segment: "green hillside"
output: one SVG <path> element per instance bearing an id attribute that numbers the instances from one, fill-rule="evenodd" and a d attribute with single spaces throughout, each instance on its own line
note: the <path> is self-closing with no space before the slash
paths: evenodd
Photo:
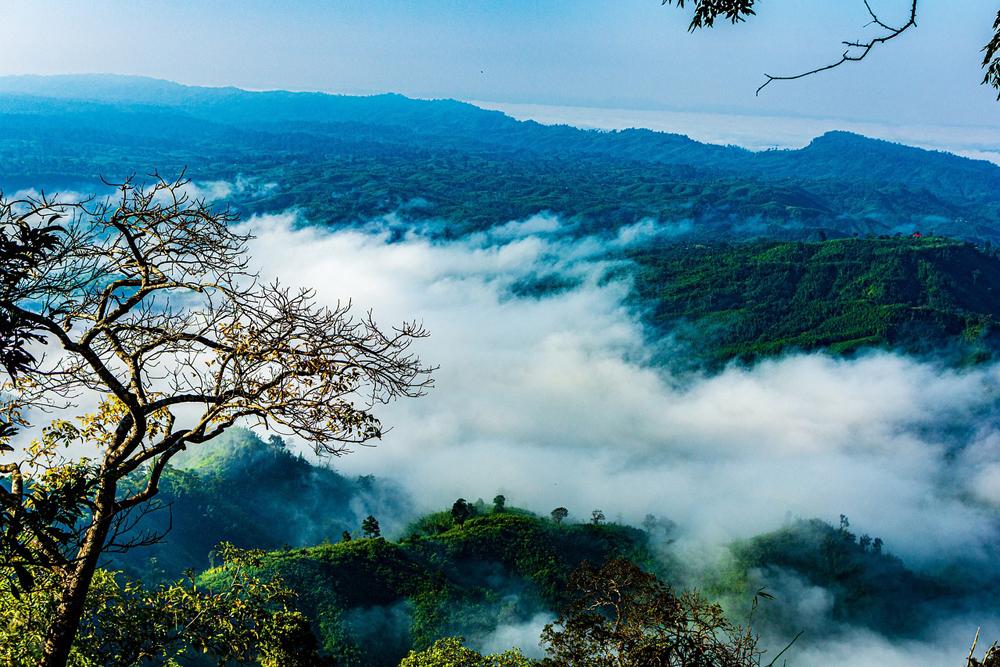
<path id="1" fill-rule="evenodd" d="M 233 429 L 177 461 L 184 468 L 169 468 L 160 480 L 160 491 L 152 505 L 156 510 L 141 518 L 134 532 L 164 536 L 157 544 L 114 555 L 113 566 L 150 582 L 173 580 L 188 568 L 205 569 L 214 563 L 216 546 L 227 541 L 241 548 L 278 549 L 288 545 L 298 547 L 341 538 L 342 532 L 356 530 L 367 513 L 406 504 L 406 499 L 396 488 L 372 477 L 348 479 L 329 468 L 315 465 L 288 450 L 280 438 L 273 435 L 267 443 L 246 429 Z M 125 481 L 130 484 L 143 483 L 141 473 Z"/>
<path id="2" fill-rule="evenodd" d="M 846 524 L 838 528 L 818 519 L 795 521 L 778 530 L 734 543 L 730 547 L 732 559 L 719 573 L 714 593 L 743 599 L 760 585 L 769 585 L 773 592 L 783 577 L 795 577 L 806 585 L 823 589 L 829 596 L 828 620 L 867 627 L 889 635 L 918 634 L 953 592 L 939 582 L 912 572 L 899 558 L 884 550 L 882 540 L 865 534 L 859 537 L 847 529 Z M 801 625 L 805 620 L 790 617 L 786 608 L 777 605 L 761 609 L 761 621 L 791 632 L 804 629 Z"/>
<path id="3" fill-rule="evenodd" d="M 442 637 L 463 635 L 475 644 L 503 625 L 527 622 L 540 612 L 554 612 L 565 600 L 568 576 L 584 560 L 599 563 L 610 557 L 625 556 L 649 565 L 644 531 L 614 524 L 558 524 L 513 511 L 487 512 L 457 525 L 446 512 L 414 525 L 416 532 L 399 542 L 368 538 L 270 554 L 268 570 L 277 573 L 298 595 L 298 606 L 312 621 L 324 652 L 342 666 L 395 666 L 412 649 L 423 650 Z M 201 576 L 205 585 L 213 585 L 213 570 Z"/>
<path id="4" fill-rule="evenodd" d="M 603 132 L 517 121 L 507 115 L 453 100 L 417 100 L 394 94 L 353 96 L 277 91 L 250 92 L 234 88 L 206 88 L 135 76 L 95 75 L 68 75 L 60 76 L 0 76 L 0 102 L 25 104 L 27 100 L 62 100 L 55 108 L 72 109 L 85 102 L 151 111 L 170 109 L 189 117 L 246 128 L 272 130 L 286 123 L 316 134 L 338 132 L 330 123 L 350 123 L 405 129 L 412 138 L 433 136 L 459 138 L 544 155 L 600 155 L 633 161 L 705 167 L 777 177 L 863 179 L 913 185 L 941 195 L 994 203 L 1000 202 L 1000 169 L 990 163 L 911 147 L 840 131 L 828 132 L 800 150 L 752 152 L 738 147 L 704 144 L 678 134 L 640 129 Z"/>
<path id="5" fill-rule="evenodd" d="M 714 364 L 734 359 L 749 361 L 788 350 L 828 349 L 835 353 L 849 353 L 865 347 L 890 346 L 918 352 L 947 352 L 952 346 L 968 360 L 987 358 L 996 348 L 996 325 L 1000 316 L 1000 263 L 994 253 L 949 238 L 896 238 L 844 239 L 810 243 L 769 241 L 736 245 L 674 244 L 636 250 L 626 254 L 638 264 L 634 291 L 651 324 L 663 331 L 675 331 L 703 358 Z"/>
<path id="6" fill-rule="evenodd" d="M 688 585 L 704 567 L 701 554 L 676 551 L 659 527 L 672 524 L 648 516 L 647 531 L 615 523 L 574 523 L 538 516 L 518 508 L 490 506 L 480 501 L 468 504 L 470 516 L 460 524 L 451 510 L 428 514 L 392 531 L 402 539 L 363 538 L 356 505 L 360 503 L 388 524 L 394 515 L 405 515 L 409 502 L 367 478 L 351 481 L 291 454 L 277 439 L 264 443 L 248 432 L 236 430 L 231 437 L 214 441 L 185 462 L 190 468 L 167 472 L 158 502 L 171 504 L 174 526 L 161 543 L 114 555 L 109 567 L 142 576 L 147 583 L 176 580 L 184 569 L 204 569 L 197 585 L 212 588 L 221 583 L 215 551 L 219 541 L 228 540 L 243 548 L 269 548 L 261 578 L 276 574 L 297 594 L 297 607 L 308 618 L 331 665 L 395 666 L 411 649 L 423 650 L 442 637 L 464 636 L 473 648 L 484 648 L 489 637 L 503 628 L 539 624 L 538 618 L 552 617 L 567 600 L 569 575 L 584 561 L 597 564 L 622 555 L 670 583 Z M 780 530 L 730 544 L 729 555 L 699 581 L 709 599 L 722 600 L 737 620 L 760 585 L 780 596 L 762 609 L 757 622 L 780 633 L 801 631 L 803 620 L 794 616 L 796 598 L 783 598 L 782 582 L 793 576 L 829 596 L 829 610 L 822 612 L 833 622 L 869 628 L 888 635 L 912 635 L 925 629 L 933 618 L 931 607 L 945 603 L 959 606 L 982 591 L 939 582 L 911 571 L 874 541 L 815 520 L 794 522 Z M 837 625 L 808 629 L 814 636 L 837 632 Z M 165 520 L 162 512 L 153 515 L 163 529 Z M 928 609 L 926 614 L 907 613 L 914 609 Z"/>

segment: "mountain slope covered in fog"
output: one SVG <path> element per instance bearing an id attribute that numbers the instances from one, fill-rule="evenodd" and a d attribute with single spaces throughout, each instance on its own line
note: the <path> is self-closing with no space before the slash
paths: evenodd
<path id="1" fill-rule="evenodd" d="M 292 585 L 326 653 L 347 665 L 396 665 L 409 648 L 424 648 L 440 636 L 464 634 L 480 651 L 531 648 L 565 596 L 568 575 L 579 562 L 623 554 L 678 587 L 700 588 L 738 620 L 761 586 L 775 595 L 755 619 L 777 644 L 804 629 L 805 666 L 854 663 L 868 646 L 888 647 L 879 656 L 967 646 L 968 623 L 994 624 L 1000 496 L 1000 366 L 996 362 L 1000 305 L 1000 166 L 839 132 L 823 135 L 801 150 L 755 152 L 644 130 L 597 132 L 520 121 L 456 101 L 195 88 L 148 79 L 109 77 L 0 77 L 0 185 L 6 198 L 61 192 L 71 200 L 111 192 L 104 182 L 157 170 L 169 178 L 187 169 L 186 194 L 240 211 L 251 264 L 263 280 L 312 289 L 326 307 L 352 299 L 383 323 L 420 319 L 433 334 L 418 344 L 421 357 L 438 366 L 435 389 L 418 402 L 383 406 L 388 428 L 376 451 L 357 451 L 332 470 L 295 453 L 301 444 L 237 430 L 175 458 L 162 477 L 158 506 L 136 526 L 164 539 L 114 558 L 108 565 L 159 583 L 195 567 L 211 586 L 219 541 L 267 551 L 267 568 Z M 447 508 L 459 496 L 508 496 L 527 511 L 475 501 L 465 523 Z M 887 541 L 875 540 L 825 521 L 846 511 Z M 573 509 L 568 521 L 546 513 L 563 504 Z"/>
<path id="2" fill-rule="evenodd" d="M 478 501 L 467 504 L 469 517 L 460 521 L 452 511 L 433 512 L 405 523 L 411 501 L 390 486 L 367 479 L 352 481 L 289 453 L 276 438 L 266 443 L 247 431 L 236 430 L 188 457 L 183 470 L 170 470 L 157 501 L 169 507 L 173 527 L 160 543 L 116 556 L 111 565 L 151 582 L 175 580 L 186 569 L 201 569 L 200 585 L 212 587 L 221 573 L 214 568 L 218 543 L 226 540 L 242 548 L 269 549 L 261 576 L 276 574 L 297 594 L 297 607 L 310 619 L 325 655 L 339 665 L 394 666 L 409 650 L 423 650 L 441 637 L 464 636 L 472 647 L 485 651 L 500 650 L 515 641 L 533 655 L 540 624 L 551 620 L 567 599 L 567 580 L 582 562 L 600 563 L 611 557 L 625 556 L 680 589 L 702 581 L 706 595 L 738 613 L 762 585 L 779 598 L 761 608 L 757 627 L 775 638 L 806 629 L 812 641 L 863 627 L 893 637 L 919 637 L 947 607 L 962 607 L 979 599 L 958 573 L 931 576 L 914 572 L 884 547 L 881 539 L 849 533 L 845 517 L 839 530 L 819 519 L 789 523 L 777 531 L 730 543 L 726 555 L 707 567 L 700 556 L 673 547 L 683 530 L 667 517 L 647 516 L 642 529 L 606 520 L 596 511 L 590 521 L 577 522 L 556 511 L 541 517 L 525 510 Z M 375 513 L 391 539 L 362 533 L 360 512 Z M 791 615 L 803 590 L 823 601 L 807 615 Z M 139 528 L 164 530 L 163 510 L 150 516 Z"/>

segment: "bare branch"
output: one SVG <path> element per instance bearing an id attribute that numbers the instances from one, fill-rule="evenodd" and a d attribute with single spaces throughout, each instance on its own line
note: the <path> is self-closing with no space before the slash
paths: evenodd
<path id="1" fill-rule="evenodd" d="M 916 26 L 916 17 L 918 0 L 911 0 L 910 12 L 908 21 L 899 28 L 891 27 L 878 18 L 867 0 L 865 0 L 865 6 L 872 19 L 870 23 L 884 29 L 887 33 L 866 41 L 844 41 L 843 45 L 847 47 L 840 59 L 827 65 L 794 75 L 784 76 L 773 76 L 765 73 L 766 81 L 756 91 L 755 95 L 759 95 L 762 90 L 773 81 L 794 80 L 836 68 L 850 62 L 857 62 L 865 59 L 876 46 L 883 44 L 899 36 L 909 29 Z"/>

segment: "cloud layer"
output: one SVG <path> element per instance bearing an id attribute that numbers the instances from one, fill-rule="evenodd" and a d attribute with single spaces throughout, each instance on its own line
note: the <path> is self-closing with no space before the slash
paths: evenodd
<path id="1" fill-rule="evenodd" d="M 382 414 L 395 429 L 374 449 L 360 451 L 336 463 L 343 470 L 399 477 L 430 510 L 462 497 L 507 495 L 510 502 L 543 512 L 562 504 L 580 518 L 599 507 L 610 517 L 636 522 L 647 512 L 674 518 L 687 534 L 710 543 L 777 527 L 788 515 L 834 519 L 844 512 L 864 531 L 883 536 L 890 551 L 930 564 L 952 558 L 941 546 L 963 544 L 969 557 L 986 557 L 981 543 L 993 541 L 992 523 L 1000 496 L 999 436 L 995 427 L 1000 371 L 992 365 L 962 372 L 890 353 L 873 353 L 848 361 L 816 354 L 788 356 L 747 369 L 734 366 L 712 376 L 677 377 L 651 366 L 641 324 L 624 303 L 628 285 L 603 280 L 608 264 L 596 259 L 601 247 L 594 239 L 566 241 L 545 218 L 511 224 L 496 234 L 440 243 L 415 233 L 393 243 L 378 227 L 330 232 L 315 228 L 295 228 L 292 216 L 255 218 L 248 223 L 257 236 L 253 249 L 267 276 L 316 287 L 322 301 L 353 298 L 359 309 L 371 309 L 385 327 L 405 319 L 422 319 L 433 335 L 419 347 L 426 362 L 440 365 L 435 388 L 426 398 L 389 405 Z M 510 290 L 517 282 L 554 274 L 571 279 L 576 286 L 539 297 L 515 297 Z"/>
<path id="2" fill-rule="evenodd" d="M 511 504 L 543 513 L 564 505 L 578 521 L 599 507 L 609 519 L 639 524 L 647 512 L 678 522 L 676 547 L 691 557 L 711 558 L 726 541 L 775 529 L 791 518 L 851 518 L 852 530 L 882 537 L 887 549 L 913 567 L 932 573 L 957 568 L 984 579 L 996 572 L 997 510 L 1000 505 L 1000 369 L 993 364 L 959 371 L 934 362 L 877 351 L 847 361 L 818 354 L 789 355 L 748 368 L 731 366 L 716 374 L 673 375 L 651 364 L 652 352 L 638 316 L 626 305 L 627 283 L 608 280 L 603 249 L 670 231 L 647 221 L 610 240 L 562 236 L 557 220 L 541 217 L 512 223 L 494 232 L 447 243 L 413 231 L 400 239 L 380 220 L 363 229 L 332 231 L 303 226 L 290 214 L 252 219 L 247 224 L 257 236 L 251 249 L 267 278 L 280 276 L 287 284 L 314 286 L 322 302 L 352 298 L 359 311 L 371 308 L 382 326 L 420 318 L 433 334 L 418 347 L 425 362 L 440 365 L 434 389 L 424 398 L 393 403 L 379 413 L 393 429 L 376 448 L 362 448 L 334 463 L 344 473 L 388 476 L 403 484 L 417 500 L 416 512 L 441 509 L 460 497 L 489 499 L 502 492 Z M 795 664 L 936 664 L 963 656 L 979 624 L 986 637 L 1000 629 L 983 611 L 950 620 L 921 641 L 894 642 L 851 627 L 823 640 L 821 632 L 796 647 Z M 799 590 L 787 611 L 809 627 L 829 629 L 829 591 L 791 580 L 767 582 L 774 589 Z M 541 296 L 515 296 L 517 284 L 557 275 L 561 288 Z M 540 623 L 510 630 L 519 636 L 537 636 Z M 495 650 L 508 639 L 487 643 Z"/>

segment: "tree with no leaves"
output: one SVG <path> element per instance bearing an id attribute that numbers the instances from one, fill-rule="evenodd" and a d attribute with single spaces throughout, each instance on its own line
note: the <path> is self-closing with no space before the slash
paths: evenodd
<path id="1" fill-rule="evenodd" d="M 383 434 L 373 408 L 398 396 L 419 396 L 430 383 L 429 369 L 409 350 L 413 341 L 427 334 L 418 323 L 406 323 L 387 332 L 379 329 L 369 315 L 354 319 L 347 303 L 329 309 L 315 304 L 312 292 L 263 283 L 248 268 L 247 237 L 232 230 L 237 217 L 184 195 L 184 180 L 170 181 L 155 176 L 148 187 L 129 180 L 116 186 L 117 197 L 64 204 L 43 196 L 0 204 L 0 222 L 5 230 L 27 223 L 40 230 L 56 215 L 64 221 L 59 244 L 47 250 L 0 306 L 8 318 L 27 324 L 44 337 L 52 354 L 10 380 L 8 419 L 18 421 L 23 408 L 68 408 L 87 398 L 99 400 L 97 411 L 75 421 L 58 419 L 49 424 L 21 459 L 6 467 L 13 480 L 10 490 L 0 490 L 4 521 L 1 552 L 23 561 L 0 563 L 14 567 L 20 584 L 31 586 L 30 567 L 41 567 L 57 575 L 59 592 L 42 651 L 41 666 L 65 665 L 101 553 L 143 541 L 128 530 L 157 492 L 161 476 L 174 454 L 215 437 L 237 421 L 292 433 L 314 444 L 317 451 L 337 455 Z M 55 532 L 32 498 L 38 486 L 25 482 L 26 467 L 63 483 L 53 503 L 68 515 Z M 90 455 L 76 464 L 57 464 L 57 446 L 87 447 Z M 133 492 L 120 485 L 124 476 L 143 472 L 145 483 Z"/>

